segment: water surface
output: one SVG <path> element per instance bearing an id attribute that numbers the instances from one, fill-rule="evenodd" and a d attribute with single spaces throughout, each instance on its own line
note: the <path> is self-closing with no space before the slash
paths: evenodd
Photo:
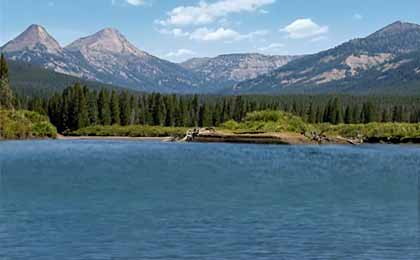
<path id="1" fill-rule="evenodd" d="M 420 148 L 415 146 L 284 146 L 216 144 L 188 144 L 118 141 L 24 141 L 20 142 L 0 142 L 0 260 L 29 259 L 33 260 L 60 259 L 379 259 L 420 259 L 419 199 Z"/>

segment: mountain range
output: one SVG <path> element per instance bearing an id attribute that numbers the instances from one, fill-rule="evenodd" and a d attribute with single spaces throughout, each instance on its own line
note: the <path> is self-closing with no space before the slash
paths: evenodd
<path id="1" fill-rule="evenodd" d="M 278 69 L 250 80 L 238 83 L 231 92 L 236 93 L 345 93 L 358 94 L 381 93 L 420 93 L 420 25 L 402 22 L 398 21 L 372 34 L 365 38 L 355 39 L 328 50 L 293 61 Z"/>
<path id="2" fill-rule="evenodd" d="M 281 67 L 293 60 L 300 58 L 302 56 L 288 56 L 272 55 L 272 56 L 255 53 L 251 53 L 247 54 L 232 54 L 222 55 L 212 58 L 194 58 L 181 63 L 180 65 L 187 69 L 192 71 L 197 74 L 203 79 L 209 91 L 215 91 L 232 86 L 239 82 L 255 78 Z"/>
<path id="3" fill-rule="evenodd" d="M 118 30 L 111 28 L 104 29 L 92 35 L 76 40 L 64 48 L 49 34 L 45 28 L 39 25 L 31 25 L 22 33 L 14 39 L 1 47 L 1 51 L 5 53 L 7 58 L 16 61 L 28 62 L 54 71 L 88 80 L 98 81 L 103 83 L 117 85 L 141 91 L 171 92 L 180 93 L 191 93 L 217 91 L 242 81 L 261 75 L 274 69 L 278 68 L 294 58 L 287 56 L 268 56 L 256 54 L 243 54 L 220 56 L 213 59 L 201 59 L 198 63 L 188 62 L 177 64 L 158 58 L 139 49 L 127 40 Z M 215 68 L 225 72 L 221 74 L 207 71 Z M 193 66 L 200 63 L 203 66 Z"/>
<path id="4" fill-rule="evenodd" d="M 273 56 L 254 53 L 221 55 L 213 58 L 194 58 L 178 64 L 161 59 L 139 49 L 131 43 L 117 29 L 107 28 L 94 34 L 77 40 L 63 48 L 41 25 L 32 25 L 21 34 L 0 48 L 7 58 L 17 62 L 25 62 L 46 69 L 86 80 L 115 85 L 141 91 L 172 93 L 210 93 L 243 94 L 255 93 L 262 94 L 308 93 L 395 94 L 409 94 L 420 93 L 420 25 L 398 21 L 364 38 L 351 40 L 336 47 L 316 54 L 301 56 Z"/>

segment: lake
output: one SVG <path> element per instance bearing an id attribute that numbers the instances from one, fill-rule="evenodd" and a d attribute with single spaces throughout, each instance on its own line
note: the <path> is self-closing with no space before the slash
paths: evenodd
<path id="1" fill-rule="evenodd" d="M 420 182 L 420 146 L 367 145 L 357 146 L 291 146 L 228 144 L 211 144 L 109 141 L 0 141 L 0 260 L 23 259 L 40 260 L 55 259 L 279 259 L 420 259 Z"/>

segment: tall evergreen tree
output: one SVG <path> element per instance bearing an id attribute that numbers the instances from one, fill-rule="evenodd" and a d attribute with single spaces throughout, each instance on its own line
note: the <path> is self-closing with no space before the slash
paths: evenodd
<path id="1" fill-rule="evenodd" d="M 314 108 L 312 103 L 310 103 L 307 114 L 307 118 L 308 122 L 312 124 L 315 123 L 316 123 L 316 112 Z"/>
<path id="2" fill-rule="evenodd" d="M 130 109 L 131 107 L 130 119 L 129 124 L 131 125 L 135 124 L 139 124 L 139 119 L 138 121 L 139 115 L 139 109 L 137 97 L 136 97 L 133 95 L 131 95 L 130 98 Z"/>
<path id="3" fill-rule="evenodd" d="M 353 120 L 352 119 L 352 115 L 351 111 L 350 106 L 347 106 L 345 110 L 344 117 L 344 123 L 347 124 L 351 124 Z"/>
<path id="4" fill-rule="evenodd" d="M 120 98 L 120 111 L 121 125 L 125 126 L 130 124 L 131 112 L 130 99 L 129 95 L 127 91 L 125 91 L 121 93 Z"/>
<path id="5" fill-rule="evenodd" d="M 105 125 L 110 125 L 112 121 L 111 120 L 111 114 L 109 98 L 109 92 L 103 89 L 102 89 L 99 94 L 98 103 L 98 115 L 100 124 Z"/>
<path id="6" fill-rule="evenodd" d="M 86 127 L 86 126 L 90 125 L 89 117 L 88 102 L 87 98 L 83 89 L 79 86 L 78 86 L 77 90 L 78 90 L 77 94 L 78 108 L 79 108 L 78 112 L 77 121 L 77 127 L 75 130 Z"/>
<path id="7" fill-rule="evenodd" d="M 164 103 L 162 99 L 162 97 L 160 93 L 156 93 L 152 95 L 153 97 L 151 110 L 152 112 L 152 125 L 162 125 L 164 124 L 165 114 L 165 110 Z"/>
<path id="8" fill-rule="evenodd" d="M 87 94 L 88 98 L 88 112 L 90 125 L 95 125 L 99 123 L 98 117 L 98 113 L 97 92 L 95 91 L 89 92 L 89 90 Z"/>
<path id="9" fill-rule="evenodd" d="M 13 102 L 14 97 L 11 89 L 9 83 L 9 72 L 7 63 L 4 54 L 1 54 L 0 61 L 0 108 L 10 109 L 14 109 Z"/>
<path id="10" fill-rule="evenodd" d="M 116 91 L 114 90 L 112 90 L 111 95 L 110 105 L 111 115 L 111 123 L 112 125 L 117 124 L 118 126 L 121 122 L 120 113 L 120 98 Z"/>

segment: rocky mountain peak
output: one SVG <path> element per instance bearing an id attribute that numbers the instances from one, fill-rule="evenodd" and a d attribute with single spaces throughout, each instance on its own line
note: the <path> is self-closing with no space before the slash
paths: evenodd
<path id="1" fill-rule="evenodd" d="M 61 53 L 62 49 L 57 41 L 47 32 L 45 28 L 39 25 L 34 24 L 29 26 L 26 30 L 14 39 L 5 44 L 2 48 L 2 51 L 7 52 L 14 52 L 27 50 L 34 51 L 40 51 L 50 53 Z"/>
<path id="2" fill-rule="evenodd" d="M 401 21 L 397 21 L 385 27 L 369 36 L 368 38 L 388 37 L 389 36 L 405 33 L 409 33 L 411 31 L 420 31 L 420 25 Z"/>
<path id="3" fill-rule="evenodd" d="M 79 39 L 70 44 L 65 48 L 71 51 L 79 51 L 83 53 L 92 51 L 101 52 L 106 52 L 120 54 L 132 54 L 138 56 L 144 55 L 144 53 L 138 49 L 125 38 L 117 29 L 111 28 L 105 28 L 92 35 Z"/>

